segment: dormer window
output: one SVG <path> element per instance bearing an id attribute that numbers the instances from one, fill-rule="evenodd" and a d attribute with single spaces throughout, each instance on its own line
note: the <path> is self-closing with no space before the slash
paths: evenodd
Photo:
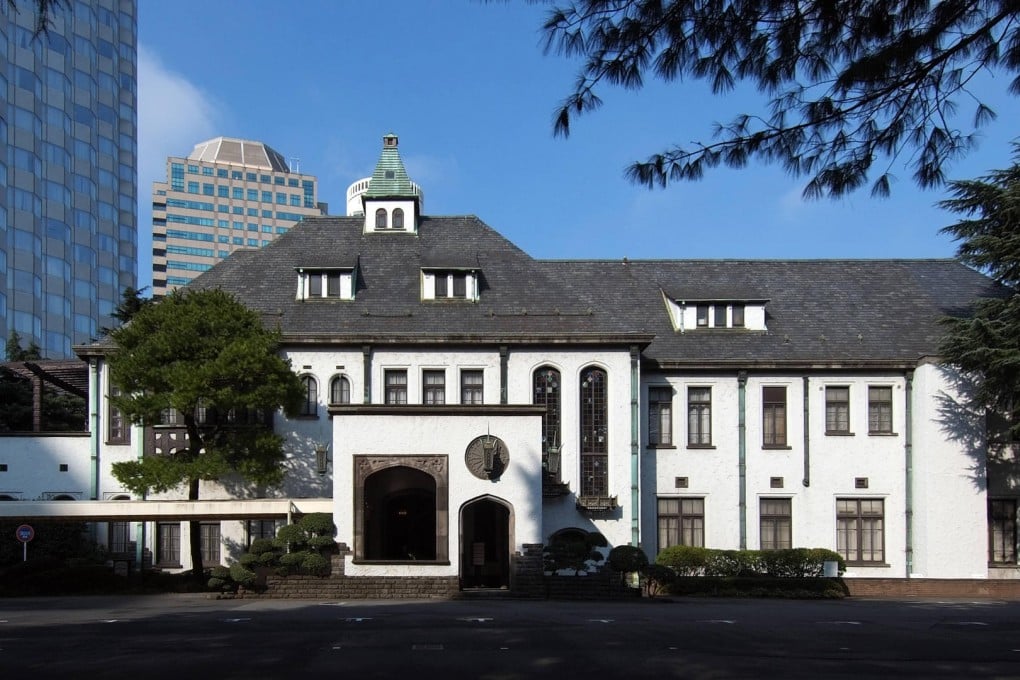
<path id="1" fill-rule="evenodd" d="M 727 300 L 696 300 L 672 298 L 664 294 L 664 299 L 675 329 L 680 332 L 689 332 L 697 330 L 732 329 L 767 331 L 765 308 L 768 301 L 763 299 Z"/>
<path id="2" fill-rule="evenodd" d="M 333 299 L 350 300 L 354 299 L 354 271 L 350 269 L 300 269 L 298 273 L 298 280 L 297 299 L 302 300 L 325 299 L 323 298 Z"/>
<path id="3" fill-rule="evenodd" d="M 476 271 L 470 270 L 425 270 L 423 274 L 423 299 L 430 300 L 459 300 L 478 301 L 478 276 Z"/>

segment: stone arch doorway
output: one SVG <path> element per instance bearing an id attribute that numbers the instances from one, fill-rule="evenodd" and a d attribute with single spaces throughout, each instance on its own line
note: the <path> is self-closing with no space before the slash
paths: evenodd
<path id="1" fill-rule="evenodd" d="M 412 468 L 400 466 L 386 469 L 371 475 L 365 481 L 365 559 L 393 561 L 412 560 L 436 560 L 436 482 L 430 475 Z"/>
<path id="2" fill-rule="evenodd" d="M 490 495 L 467 502 L 461 509 L 461 562 L 460 574 L 462 589 L 490 588 L 509 589 L 511 569 L 510 561 L 512 541 L 512 507 L 505 502 Z"/>
<path id="3" fill-rule="evenodd" d="M 446 456 L 355 456 L 354 519 L 354 561 L 449 563 L 448 463 Z"/>

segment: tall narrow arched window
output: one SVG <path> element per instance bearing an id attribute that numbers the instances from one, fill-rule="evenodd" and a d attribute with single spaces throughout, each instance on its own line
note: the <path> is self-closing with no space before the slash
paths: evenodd
<path id="1" fill-rule="evenodd" d="M 314 377 L 306 375 L 301 377 L 301 382 L 304 389 L 304 399 L 300 413 L 301 416 L 317 416 L 317 404 L 318 396 L 317 383 Z"/>
<path id="2" fill-rule="evenodd" d="M 387 214 L 385 209 L 379 208 L 376 212 L 375 225 L 376 229 L 383 229 L 387 228 Z"/>
<path id="3" fill-rule="evenodd" d="M 392 229 L 404 229 L 404 214 L 403 209 L 397 208 L 393 210 L 392 219 Z"/>
<path id="4" fill-rule="evenodd" d="M 608 407 L 607 374 L 603 369 L 590 367 L 583 370 L 580 377 L 580 420 L 581 496 L 608 497 Z"/>
<path id="5" fill-rule="evenodd" d="M 554 368 L 548 366 L 544 366 L 536 370 L 533 377 L 533 403 L 547 407 L 542 419 L 542 439 L 543 467 L 549 477 L 555 480 L 559 479 L 560 448 L 562 444 L 560 433 L 561 413 L 561 407 L 560 372 Z M 552 449 L 553 456 L 549 457 Z"/>
<path id="6" fill-rule="evenodd" d="M 330 386 L 330 404 L 349 404 L 351 400 L 350 386 L 350 382 L 345 376 L 338 376 L 332 379 Z"/>

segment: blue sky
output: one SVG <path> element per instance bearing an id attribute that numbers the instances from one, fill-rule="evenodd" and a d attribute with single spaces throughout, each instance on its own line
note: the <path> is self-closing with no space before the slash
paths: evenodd
<path id="1" fill-rule="evenodd" d="M 800 194 L 807 179 L 789 177 L 779 167 L 754 164 L 739 170 L 716 168 L 702 180 L 650 191 L 623 178 L 625 165 L 675 143 L 710 140 L 713 122 L 725 122 L 742 112 L 766 111 L 765 100 L 748 90 L 716 98 L 703 83 L 650 84 L 639 92 L 603 89 L 604 108 L 575 120 L 569 139 L 552 137 L 552 114 L 575 80 L 578 62 L 543 52 L 541 25 L 550 5 L 468 0 L 375 0 L 368 2 L 329 0 L 139 0 L 139 82 L 140 286 L 151 284 L 151 181 L 165 179 L 165 157 L 187 155 L 196 142 L 220 135 L 262 140 L 299 164 L 300 172 L 318 175 L 320 199 L 329 203 L 331 214 L 343 214 L 346 186 L 372 172 L 385 133 L 397 133 L 408 174 L 425 190 L 425 214 L 475 214 L 532 255 L 543 259 L 952 257 L 956 245 L 937 232 L 956 218 L 933 206 L 946 192 L 918 190 L 905 167 L 892 168 L 899 178 L 889 199 L 872 199 L 866 189 L 841 200 L 803 201 Z M 983 130 L 979 150 L 949 169 L 951 178 L 972 178 L 1011 164 L 1010 140 L 1019 134 L 1020 100 L 1004 94 L 1009 79 L 1001 75 L 982 84 L 982 93 L 1000 116 Z M 962 105 L 960 125 L 969 125 L 971 106 Z"/>

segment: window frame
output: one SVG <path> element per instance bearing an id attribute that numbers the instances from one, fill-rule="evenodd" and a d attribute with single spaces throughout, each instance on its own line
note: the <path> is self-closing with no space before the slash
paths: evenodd
<path id="1" fill-rule="evenodd" d="M 221 522 L 204 521 L 199 523 L 200 538 L 202 562 L 202 567 L 211 566 L 216 566 L 221 564 L 222 548 L 222 533 Z"/>
<path id="2" fill-rule="evenodd" d="M 886 566 L 885 557 L 885 535 L 886 531 L 884 505 L 884 498 L 866 497 L 837 497 L 836 502 L 836 551 L 842 555 L 848 564 L 863 566 Z M 864 508 L 866 503 L 872 509 L 877 503 L 880 513 L 865 513 Z M 863 558 L 866 553 L 873 556 L 869 559 Z M 855 547 L 850 546 L 852 536 Z M 875 548 L 876 537 L 878 544 Z M 852 503 L 854 508 L 849 509 Z"/>
<path id="3" fill-rule="evenodd" d="M 760 550 L 771 550 L 788 549 L 793 546 L 792 537 L 792 497 L 760 497 L 759 502 L 759 544 Z"/>
<path id="4" fill-rule="evenodd" d="M 763 385 L 761 393 L 762 397 L 762 448 L 767 449 L 788 449 L 788 426 L 787 417 L 788 393 L 787 386 L 781 385 Z M 778 394 L 782 394 L 782 400 L 776 399 Z"/>
<path id="5" fill-rule="evenodd" d="M 1004 566 L 1016 566 L 1018 562 L 1017 540 L 1018 536 L 1018 523 L 1017 518 L 1018 502 L 1016 498 L 989 498 L 987 507 L 988 545 L 988 560 L 989 566 L 999 567 Z"/>
<path id="6" fill-rule="evenodd" d="M 121 392 L 119 388 L 111 384 L 107 398 L 107 443 L 121 445 L 130 443 L 130 425 L 124 416 L 122 411 L 115 406 L 112 398 L 120 396 Z"/>
<path id="7" fill-rule="evenodd" d="M 408 405 L 408 372 L 406 368 L 391 368 L 383 370 L 384 403 L 388 405 Z"/>
<path id="8" fill-rule="evenodd" d="M 581 474 L 579 496 L 600 498 L 609 496 L 609 482 L 608 459 L 609 442 L 608 425 L 609 400 L 608 371 L 598 366 L 587 366 L 581 372 L 579 378 L 579 430 Z"/>
<path id="9" fill-rule="evenodd" d="M 675 448 L 673 432 L 673 397 L 675 392 L 671 385 L 649 385 L 648 390 L 648 446 L 659 448 Z"/>
<path id="10" fill-rule="evenodd" d="M 351 404 L 351 381 L 344 375 L 337 375 L 332 378 L 330 382 L 329 393 L 329 401 L 330 405 L 339 404 Z"/>
<path id="11" fill-rule="evenodd" d="M 310 374 L 304 374 L 299 377 L 304 389 L 304 399 L 299 413 L 299 417 L 306 418 L 318 418 L 318 383 L 315 377 Z"/>
<path id="12" fill-rule="evenodd" d="M 160 566 L 175 567 L 181 566 L 181 522 L 156 522 L 156 565 Z"/>
<path id="13" fill-rule="evenodd" d="M 555 367 L 545 364 L 534 371 L 532 379 L 532 404 L 545 406 L 545 411 L 542 416 L 542 444 L 543 468 L 547 474 L 558 480 L 560 476 L 559 469 L 553 474 L 548 471 L 548 458 L 550 447 L 562 447 L 562 442 L 560 434 L 561 422 L 562 379 L 560 371 Z"/>
<path id="14" fill-rule="evenodd" d="M 383 208 L 378 208 L 375 213 L 375 230 L 383 229 L 384 230 L 388 228 L 388 212 Z"/>
<path id="15" fill-rule="evenodd" d="M 868 435 L 895 435 L 893 424 L 893 387 L 889 385 L 868 385 Z M 874 395 L 880 390 L 888 392 L 888 399 L 876 399 Z M 887 417 L 887 424 L 881 421 Z"/>
<path id="16" fill-rule="evenodd" d="M 714 448 L 712 442 L 712 398 L 710 386 L 688 386 L 687 395 L 687 448 Z M 703 392 L 707 395 L 707 399 L 694 400 L 693 395 Z M 705 426 L 707 420 L 707 433 Z"/>
<path id="17" fill-rule="evenodd" d="M 484 369 L 461 369 L 460 374 L 460 403 L 463 405 L 480 405 L 484 404 Z M 474 381 L 475 377 L 479 380 Z"/>
<path id="18" fill-rule="evenodd" d="M 849 385 L 826 385 L 824 390 L 825 400 L 825 435 L 852 435 L 850 420 L 851 389 Z"/>
<path id="19" fill-rule="evenodd" d="M 656 536 L 658 552 L 675 545 L 698 547 L 704 547 L 706 530 L 705 519 L 705 498 L 701 496 L 675 496 L 671 497 L 658 497 L 656 509 Z M 670 506 L 675 503 L 675 510 Z M 670 524 L 669 520 L 673 520 L 674 524 Z"/>
<path id="20" fill-rule="evenodd" d="M 445 377 L 446 373 L 445 369 L 422 369 L 422 404 L 435 406 L 438 405 L 445 405 L 446 401 L 446 388 Z"/>

